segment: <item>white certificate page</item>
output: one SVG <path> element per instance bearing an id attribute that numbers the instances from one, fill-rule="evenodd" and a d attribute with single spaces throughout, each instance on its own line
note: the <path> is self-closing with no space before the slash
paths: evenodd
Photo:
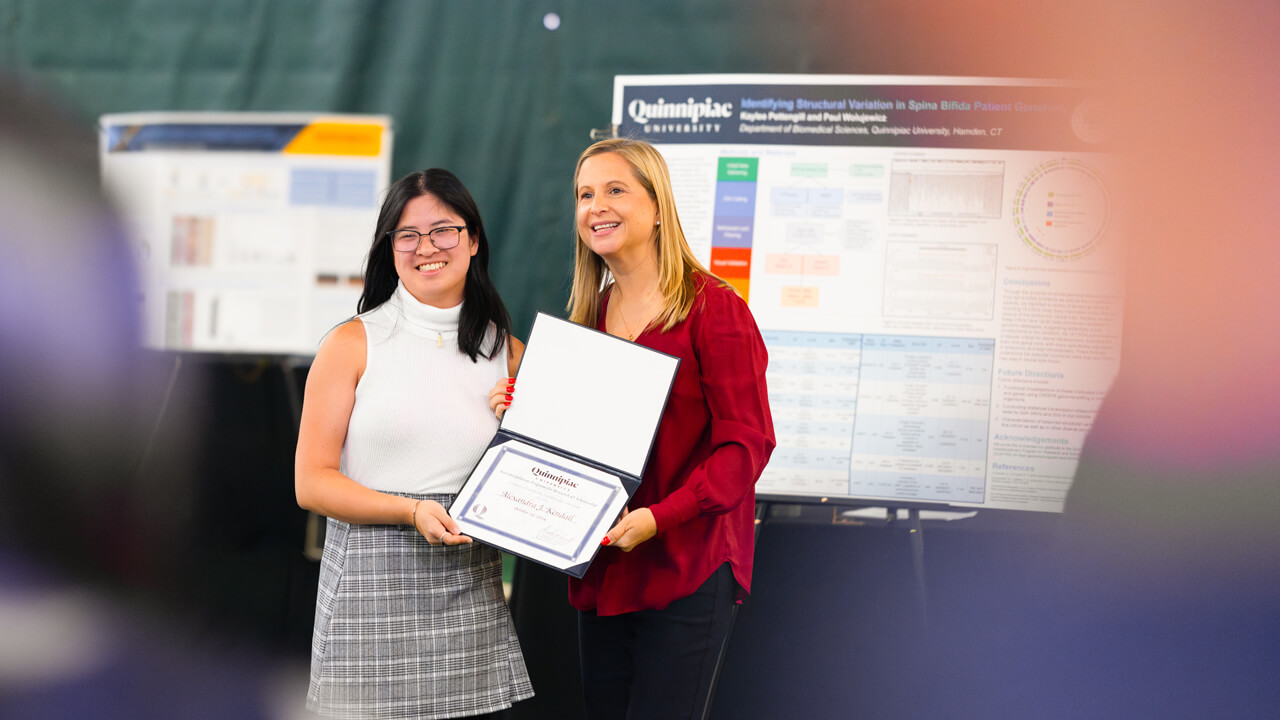
<path id="1" fill-rule="evenodd" d="M 629 497 L 618 477 L 522 442 L 514 440 L 489 449 L 456 499 L 451 512 L 464 534 L 559 569 L 567 569 L 590 561 L 599 547 L 599 541 L 612 526 Z"/>

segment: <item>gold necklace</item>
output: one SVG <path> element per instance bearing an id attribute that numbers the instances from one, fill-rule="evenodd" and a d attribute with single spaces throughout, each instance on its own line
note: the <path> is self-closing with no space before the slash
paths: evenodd
<path id="1" fill-rule="evenodd" d="M 632 330 L 624 315 L 620 306 L 619 306 L 616 311 L 623 322 L 628 336 L 628 341 L 634 341 L 636 334 Z"/>
<path id="2" fill-rule="evenodd" d="M 622 298 L 620 296 L 616 307 L 617 315 L 622 321 L 626 330 L 629 341 L 634 341 L 638 334 L 633 331 L 624 314 L 621 305 Z M 641 333 L 648 326 L 648 320 L 641 326 Z M 642 309 L 647 310 L 648 307 L 647 303 Z M 647 300 L 652 297 L 652 293 L 645 299 Z M 619 296 L 622 294 L 619 289 Z M 644 316 L 642 312 L 642 317 Z"/>

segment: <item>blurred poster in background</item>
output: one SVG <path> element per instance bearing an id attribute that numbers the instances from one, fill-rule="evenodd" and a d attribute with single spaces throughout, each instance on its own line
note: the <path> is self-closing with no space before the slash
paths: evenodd
<path id="1" fill-rule="evenodd" d="M 389 184 L 392 137 L 391 120 L 386 116 L 279 113 L 178 113 L 106 114 L 99 119 L 102 182 L 119 203 L 133 232 L 140 271 L 145 347 L 158 350 L 312 356 L 327 331 L 352 315 L 361 292 L 364 259 L 369 247 L 381 194 Z"/>

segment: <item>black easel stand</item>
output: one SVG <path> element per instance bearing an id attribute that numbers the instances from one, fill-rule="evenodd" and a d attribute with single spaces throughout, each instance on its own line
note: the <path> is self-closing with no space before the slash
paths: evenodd
<path id="1" fill-rule="evenodd" d="M 923 528 L 919 510 L 915 508 L 908 509 L 909 534 L 917 592 L 919 610 L 923 627 L 927 630 L 929 621 L 928 610 L 927 587 L 924 560 Z"/>
<path id="2" fill-rule="evenodd" d="M 155 423 L 149 435 L 135 473 L 140 477 L 144 472 L 151 459 L 155 444 L 165 417 L 178 376 L 183 362 L 182 355 L 175 352 L 173 365 L 160 406 L 158 410 Z"/>
<path id="3" fill-rule="evenodd" d="M 309 358 L 303 359 L 292 357 L 285 357 L 280 360 L 280 364 L 284 377 L 285 385 L 295 430 L 300 426 L 302 402 L 302 395 L 297 383 L 296 374 L 297 368 L 310 365 Z"/>
<path id="4" fill-rule="evenodd" d="M 712 705 L 725 661 L 727 650 L 740 605 L 735 604 L 732 608 L 728 631 L 718 653 L 706 703 L 704 704 L 701 716 L 702 720 L 708 720 L 711 716 Z M 755 507 L 755 525 L 754 529 L 755 539 L 758 543 L 760 532 L 768 511 L 769 503 L 764 501 L 758 501 Z"/>
<path id="5" fill-rule="evenodd" d="M 300 429 L 303 391 L 298 386 L 296 370 L 300 367 L 309 366 L 311 359 L 288 356 L 281 359 L 280 364 L 292 416 L 295 437 Z M 309 560 L 317 562 L 322 558 L 327 523 L 325 518 L 313 512 L 308 511 L 304 534 L 303 555 Z"/>

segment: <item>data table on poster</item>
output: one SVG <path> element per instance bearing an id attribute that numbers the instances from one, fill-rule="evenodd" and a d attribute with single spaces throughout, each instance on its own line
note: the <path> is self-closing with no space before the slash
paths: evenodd
<path id="1" fill-rule="evenodd" d="M 783 331 L 764 331 L 763 336 L 771 358 L 767 379 L 778 445 L 757 487 L 762 494 L 778 491 L 891 498 L 901 500 L 982 502 L 984 496 L 994 341 L 978 339 Z"/>
<path id="2" fill-rule="evenodd" d="M 849 494 L 912 500 L 982 503 L 984 496 L 994 345 L 992 340 L 906 336 L 864 335 Z"/>
<path id="3" fill-rule="evenodd" d="M 777 446 L 758 484 L 758 491 L 764 493 L 786 491 L 818 495 L 847 493 L 862 352 L 860 335 L 853 334 L 765 330 L 761 333 L 770 354 L 766 379 L 777 441 Z"/>

